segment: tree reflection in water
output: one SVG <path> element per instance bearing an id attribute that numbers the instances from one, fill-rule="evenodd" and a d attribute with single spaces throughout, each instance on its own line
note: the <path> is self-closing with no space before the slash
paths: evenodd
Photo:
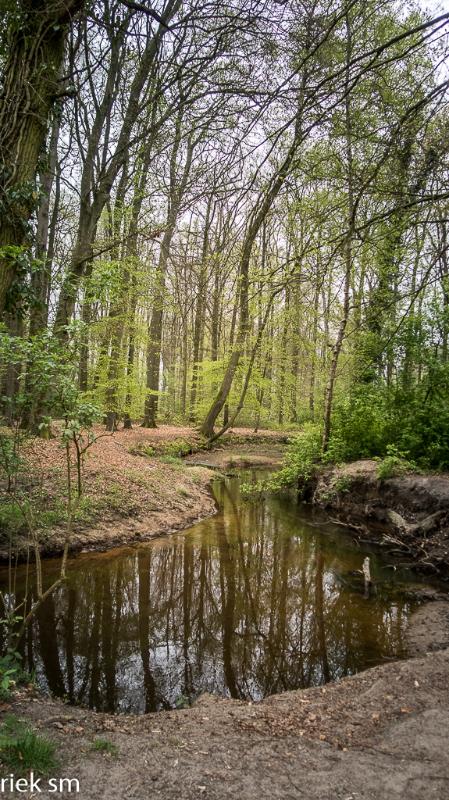
<path id="1" fill-rule="evenodd" d="M 312 526 L 292 499 L 269 498 L 252 504 L 239 501 L 237 479 L 229 479 L 215 487 L 222 513 L 192 527 L 190 532 L 136 548 L 72 559 L 67 583 L 43 604 L 23 643 L 25 660 L 35 672 L 39 685 L 73 702 L 108 711 L 149 712 L 178 705 L 204 691 L 255 700 L 277 692 L 320 684 L 352 673 L 389 657 L 401 655 L 403 633 L 410 610 L 408 602 L 380 594 L 368 601 L 345 585 L 340 576 L 360 567 L 364 555 L 353 548 L 342 533 Z M 375 576 L 382 577 L 383 567 L 375 557 L 371 568 Z M 46 582 L 50 583 L 55 563 L 51 561 L 45 563 Z"/>

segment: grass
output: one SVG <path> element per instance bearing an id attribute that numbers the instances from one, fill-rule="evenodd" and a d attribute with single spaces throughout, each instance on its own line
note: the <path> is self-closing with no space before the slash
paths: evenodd
<path id="1" fill-rule="evenodd" d="M 55 756 L 55 746 L 52 742 L 37 734 L 14 715 L 7 716 L 0 728 L 0 761 L 5 768 L 19 775 L 32 771 L 38 775 L 45 775 L 57 768 L 57 760 Z"/>
<path id="2" fill-rule="evenodd" d="M 159 458 L 160 462 L 165 464 L 170 465 L 176 468 L 184 468 L 184 464 L 183 460 L 179 457 L 170 455 L 164 455 Z"/>
<path id="3" fill-rule="evenodd" d="M 117 756 L 118 752 L 117 746 L 108 740 L 99 738 L 93 741 L 92 748 L 96 752 L 111 756 Z"/>

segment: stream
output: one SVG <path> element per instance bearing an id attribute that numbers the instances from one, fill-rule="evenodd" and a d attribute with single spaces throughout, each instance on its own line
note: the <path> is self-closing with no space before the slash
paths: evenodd
<path id="1" fill-rule="evenodd" d="M 354 571 L 360 570 L 367 550 L 355 545 L 349 531 L 323 521 L 292 497 L 270 497 L 247 503 L 240 498 L 239 483 L 258 476 L 248 471 L 215 483 L 213 488 L 220 510 L 216 515 L 190 527 L 187 531 L 137 546 L 124 547 L 103 553 L 84 553 L 69 560 L 68 581 L 46 600 L 30 627 L 23 645 L 25 662 L 40 687 L 76 704 L 103 711 L 142 713 L 185 706 L 203 692 L 257 701 L 268 695 L 297 688 L 320 685 L 405 654 L 404 636 L 413 605 L 403 591 L 404 585 L 419 585 L 417 577 L 391 568 L 378 553 L 371 556 L 371 570 L 377 593 L 365 600 Z M 44 561 L 44 582 L 48 586 L 58 571 L 57 559 Z M 25 568 L 18 568 L 16 596 L 24 592 Z"/>

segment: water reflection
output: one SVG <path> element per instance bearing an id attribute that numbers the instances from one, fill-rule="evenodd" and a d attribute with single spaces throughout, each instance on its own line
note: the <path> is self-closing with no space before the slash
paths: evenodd
<path id="1" fill-rule="evenodd" d="M 148 712 L 181 704 L 203 690 L 255 700 L 280 691 L 319 684 L 352 673 L 388 657 L 401 655 L 403 634 L 410 608 L 408 603 L 379 594 L 368 601 L 345 585 L 340 576 L 361 566 L 363 554 L 353 548 L 341 532 L 312 527 L 292 500 L 271 498 L 254 504 L 240 503 L 236 478 L 215 487 L 223 512 L 192 527 L 189 533 L 141 546 L 71 560 L 68 582 L 44 603 L 28 632 L 23 651 L 41 686 L 70 701 L 109 711 Z M 48 584 L 57 565 L 50 561 L 44 565 Z M 374 560 L 373 573 L 381 576 L 382 565 Z"/>

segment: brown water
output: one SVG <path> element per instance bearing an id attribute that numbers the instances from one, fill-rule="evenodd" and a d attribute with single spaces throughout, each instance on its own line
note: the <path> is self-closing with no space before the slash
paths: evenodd
<path id="1" fill-rule="evenodd" d="M 376 554 L 371 559 L 372 573 L 379 586 L 377 594 L 366 601 L 348 573 L 361 568 L 365 552 L 355 546 L 344 529 L 320 523 L 293 499 L 272 497 L 249 504 L 239 498 L 239 479 L 233 478 L 214 485 L 221 511 L 215 516 L 191 527 L 187 532 L 142 545 L 70 559 L 68 581 L 46 601 L 29 630 L 23 649 L 29 669 L 34 670 L 39 686 L 73 702 L 108 711 L 141 713 L 183 705 L 204 691 L 254 700 L 285 690 L 322 684 L 404 653 L 404 631 L 412 608 L 399 591 L 392 592 L 391 582 L 411 577 L 390 570 Z M 44 564 L 46 582 L 53 580 L 59 564 L 51 559 Z M 21 590 L 21 576 L 19 572 L 18 595 Z"/>

